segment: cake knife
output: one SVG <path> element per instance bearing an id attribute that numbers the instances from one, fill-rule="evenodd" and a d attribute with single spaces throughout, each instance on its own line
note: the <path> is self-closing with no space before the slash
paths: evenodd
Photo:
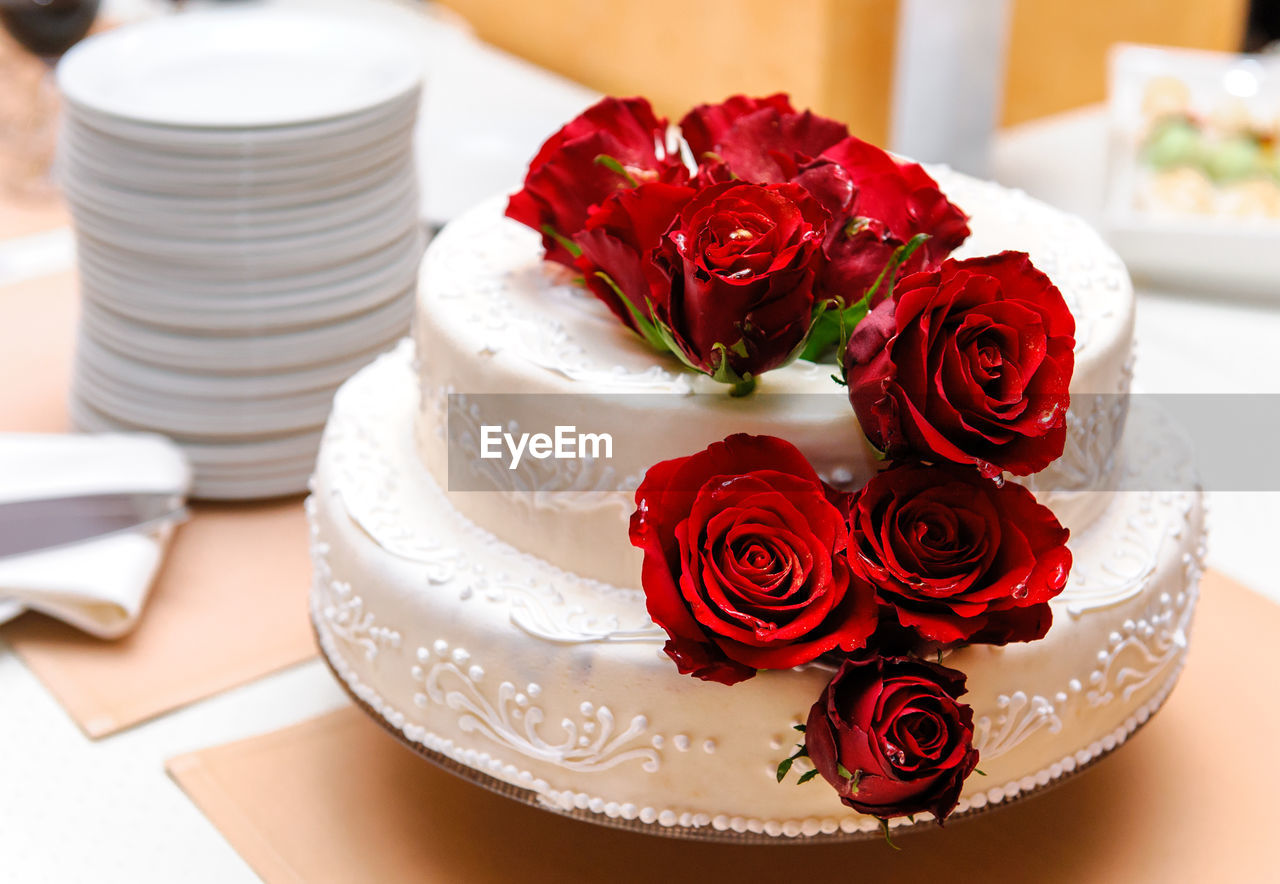
<path id="1" fill-rule="evenodd" d="M 0 503 L 0 558 L 46 550 L 123 533 L 149 529 L 170 521 L 183 521 L 187 516 L 182 497 L 171 492 L 149 493 L 122 492 L 80 495 L 26 500 Z"/>

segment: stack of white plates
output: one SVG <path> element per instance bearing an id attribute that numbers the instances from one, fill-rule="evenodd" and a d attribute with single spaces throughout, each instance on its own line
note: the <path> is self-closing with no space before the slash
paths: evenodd
<path id="1" fill-rule="evenodd" d="M 72 421 L 84 430 L 141 429 L 167 433 L 185 449 L 195 468 L 195 495 L 207 498 L 267 497 L 304 491 L 333 392 L 345 379 L 406 333 L 422 239 L 412 147 L 422 64 L 393 34 L 348 20 L 257 10 L 230 10 L 174 15 L 87 39 L 65 56 L 57 71 L 65 108 L 58 169 L 75 221 L 83 305 L 72 393 Z"/>

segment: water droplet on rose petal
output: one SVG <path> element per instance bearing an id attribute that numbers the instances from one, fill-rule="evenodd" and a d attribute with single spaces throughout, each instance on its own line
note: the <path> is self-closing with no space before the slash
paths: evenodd
<path id="1" fill-rule="evenodd" d="M 1070 576 L 1071 570 L 1070 559 L 1066 558 L 1066 555 L 1059 555 L 1057 559 L 1050 567 L 1046 579 L 1052 590 L 1059 591 L 1062 587 L 1066 586 L 1066 579 Z"/>
<path id="2" fill-rule="evenodd" d="M 1024 581 L 1015 586 L 1012 592 L 1012 596 L 1017 599 L 1023 599 L 1027 598 L 1029 593 L 1027 585 Z"/>
<path id="3" fill-rule="evenodd" d="M 1051 567 L 1047 577 L 1047 581 L 1052 589 L 1056 591 L 1061 589 L 1065 586 L 1068 579 L 1069 572 L 1069 568 L 1066 562 L 1060 558 Z"/>

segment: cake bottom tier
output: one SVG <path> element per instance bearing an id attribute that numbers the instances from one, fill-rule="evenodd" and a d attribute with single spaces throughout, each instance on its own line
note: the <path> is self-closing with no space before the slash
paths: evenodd
<path id="1" fill-rule="evenodd" d="M 852 812 L 820 778 L 801 786 L 776 782 L 776 767 L 793 749 L 799 724 L 831 675 L 822 665 L 767 672 L 731 688 L 681 676 L 661 650 L 665 637 L 647 617 L 642 591 L 585 580 L 504 543 L 458 515 L 416 456 L 413 425 L 418 396 L 408 342 L 352 378 L 337 395 L 308 502 L 315 570 L 311 612 L 322 651 L 350 694 L 403 741 L 458 773 L 553 810 L 611 824 L 694 838 L 848 838 L 878 831 L 876 819 Z M 977 646 L 953 652 L 944 662 L 967 673 L 983 775 L 968 778 L 957 813 L 972 813 L 1044 787 L 1117 747 L 1158 708 L 1174 685 L 1185 655 L 1203 548 L 1203 514 L 1198 490 L 1116 492 L 1095 525 L 1071 538 L 1075 563 L 1067 589 L 1054 604 L 1054 624 L 1044 641 L 1001 648 Z M 1190 462 L 1157 421 L 1147 421 L 1150 438 L 1128 440 L 1128 462 L 1146 470 L 1181 471 L 1186 483 L 1163 482 L 1159 487 L 1195 488 Z"/>

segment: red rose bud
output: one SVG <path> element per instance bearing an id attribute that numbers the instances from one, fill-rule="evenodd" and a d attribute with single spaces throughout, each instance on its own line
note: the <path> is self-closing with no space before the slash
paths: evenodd
<path id="1" fill-rule="evenodd" d="M 796 112 L 785 93 L 763 98 L 749 98 L 740 94 L 716 105 L 700 105 L 688 113 L 680 122 L 682 132 L 699 164 L 711 167 L 723 166 L 733 177 L 755 183 L 780 183 L 792 180 L 804 164 L 849 134 L 845 124 L 809 112 Z"/>
<path id="2" fill-rule="evenodd" d="M 891 457 L 974 464 L 988 477 L 1006 470 L 1019 476 L 1038 472 L 1063 453 L 1070 385 L 1074 364 L 1074 320 L 1056 286 L 1032 265 L 1026 253 L 1006 252 L 993 256 L 943 263 L 939 270 L 913 274 L 898 281 L 893 300 L 881 303 L 856 327 L 847 344 L 844 365 L 850 400 L 868 439 Z"/>
<path id="3" fill-rule="evenodd" d="M 806 173 L 809 187 L 818 192 L 831 191 L 842 176 L 855 194 L 838 224 L 832 224 L 824 249 L 828 260 L 827 271 L 821 282 L 823 293 L 842 298 L 848 305 L 856 302 L 867 292 L 896 250 L 921 233 L 928 237 L 899 270 L 904 274 L 935 268 L 969 236 L 966 215 L 947 200 L 934 179 L 917 164 L 898 160 L 879 148 L 851 136 L 825 149 Z"/>
<path id="4" fill-rule="evenodd" d="M 637 508 L 631 518 L 630 541 L 644 552 L 642 582 L 650 616 L 670 637 L 664 648 L 682 673 L 728 685 L 752 677 L 758 669 L 790 668 L 838 648 L 847 651 L 862 647 L 878 621 L 871 585 L 852 579 L 844 553 L 848 538 L 843 514 L 828 500 L 828 490 L 798 449 L 779 438 L 738 434 L 691 456 L 662 462 L 650 468 L 636 493 Z"/>
<path id="5" fill-rule="evenodd" d="M 659 310 L 657 318 L 670 333 L 672 347 L 689 365 L 727 383 L 736 383 L 780 366 L 795 358 L 810 329 L 814 307 L 813 282 L 822 265 L 821 244 L 828 215 L 798 184 L 756 185 L 731 182 L 707 187 L 686 204 L 668 235 L 682 267 L 682 279 L 674 286 L 668 304 Z"/>
<path id="6" fill-rule="evenodd" d="M 851 569 L 877 587 L 878 600 L 890 610 L 897 624 L 934 643 L 979 642 L 999 644 L 1043 638 L 1053 620 L 1048 602 L 1064 589 L 1073 558 L 1066 546 L 1069 534 L 1048 508 L 1036 502 L 1032 492 L 1015 483 L 998 484 L 971 467 L 948 464 L 931 466 L 907 462 L 880 472 L 848 500 Z"/>
<path id="7" fill-rule="evenodd" d="M 914 657 L 889 658 L 867 655 L 845 660 L 810 711 L 805 730 L 805 747 L 818 773 L 837 790 L 843 803 L 857 811 L 883 819 L 930 811 L 941 824 L 956 806 L 965 779 L 976 766 L 979 752 L 973 748 L 973 717 L 971 707 L 956 701 L 965 691 L 965 674 Z"/>
<path id="8" fill-rule="evenodd" d="M 662 251 L 673 254 L 664 237 L 684 207 L 697 192 L 692 186 L 652 183 L 616 192 L 591 211 L 584 229 L 574 238 L 582 253 L 574 264 L 582 273 L 587 286 L 625 325 L 647 337 L 651 336 L 645 322 L 652 319 L 650 304 L 666 307 L 670 299 L 673 276 L 681 272 L 677 261 L 664 259 Z M 665 348 L 665 343 L 658 338 L 652 342 Z"/>
<path id="9" fill-rule="evenodd" d="M 547 259 L 572 267 L 576 250 L 571 240 L 583 227 L 590 209 L 618 190 L 649 181 L 684 182 L 689 174 L 677 152 L 665 151 L 667 121 L 656 117 L 648 101 L 642 98 L 604 98 L 549 138 L 531 161 L 522 189 L 510 198 L 506 216 L 542 233 Z"/>

